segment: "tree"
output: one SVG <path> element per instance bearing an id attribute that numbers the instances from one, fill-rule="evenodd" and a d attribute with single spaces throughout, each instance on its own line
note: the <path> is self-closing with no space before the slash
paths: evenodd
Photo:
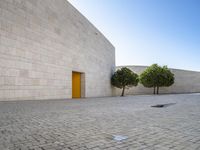
<path id="1" fill-rule="evenodd" d="M 155 93 L 159 94 L 159 88 L 162 87 L 167 87 L 171 86 L 174 82 L 174 74 L 166 67 L 168 66 L 163 66 L 163 67 L 156 65 L 158 64 L 154 64 L 149 67 L 147 67 L 147 68 L 140 76 L 140 83 L 143 84 L 144 87 L 148 87 L 149 88 L 153 87 L 154 88 L 154 92 L 152 93 L 156 94 Z M 156 90 L 157 87 L 157 92 Z"/>
<path id="2" fill-rule="evenodd" d="M 163 86 L 166 87 L 168 87 L 174 84 L 175 79 L 174 75 L 167 66 L 163 66 L 163 76 L 165 80 L 163 81 L 165 81 Z"/>
<path id="3" fill-rule="evenodd" d="M 122 93 L 121 96 L 124 96 L 125 88 L 135 86 L 137 86 L 139 81 L 138 75 L 129 69 L 129 68 L 124 67 L 122 68 L 117 70 L 113 75 L 111 79 L 111 84 L 116 87 L 122 89 Z"/>

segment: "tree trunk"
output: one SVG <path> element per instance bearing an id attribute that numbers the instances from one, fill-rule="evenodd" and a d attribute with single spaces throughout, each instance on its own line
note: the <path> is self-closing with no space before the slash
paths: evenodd
<path id="1" fill-rule="evenodd" d="M 157 86 L 157 94 L 159 94 L 159 86 Z"/>
<path id="2" fill-rule="evenodd" d="M 124 95 L 125 87 L 123 87 L 121 95 L 123 98 Z"/>
<path id="3" fill-rule="evenodd" d="M 154 85 L 154 90 L 153 94 L 155 95 L 155 89 L 156 87 Z"/>

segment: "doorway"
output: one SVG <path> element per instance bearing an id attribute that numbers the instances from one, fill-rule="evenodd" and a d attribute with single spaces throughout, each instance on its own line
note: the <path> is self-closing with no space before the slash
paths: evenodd
<path id="1" fill-rule="evenodd" d="M 77 72 L 72 72 L 72 98 L 81 98 L 81 73 Z"/>

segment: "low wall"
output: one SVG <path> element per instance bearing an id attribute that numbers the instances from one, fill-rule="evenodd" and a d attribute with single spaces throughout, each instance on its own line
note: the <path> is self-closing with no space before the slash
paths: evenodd
<path id="1" fill-rule="evenodd" d="M 170 87 L 162 87 L 160 88 L 160 92 L 161 94 L 172 93 L 196 93 L 200 92 L 200 72 L 191 71 L 175 69 L 171 69 L 175 76 L 175 83 Z M 140 84 L 139 83 L 137 87 L 133 87 L 125 90 L 125 94 L 127 95 L 146 94 L 152 94 L 153 92 L 153 88 L 146 88 L 142 85 Z M 120 66 L 115 68 L 118 69 L 122 67 L 127 67 L 139 75 L 140 74 L 148 67 L 146 66 Z M 114 88 L 113 93 L 114 96 L 119 96 L 121 93 L 121 89 Z"/>

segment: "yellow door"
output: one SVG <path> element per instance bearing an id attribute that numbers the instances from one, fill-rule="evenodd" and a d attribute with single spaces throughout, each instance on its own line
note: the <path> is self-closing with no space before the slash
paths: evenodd
<path id="1" fill-rule="evenodd" d="M 72 72 L 72 98 L 81 98 L 81 73 L 76 72 Z"/>

